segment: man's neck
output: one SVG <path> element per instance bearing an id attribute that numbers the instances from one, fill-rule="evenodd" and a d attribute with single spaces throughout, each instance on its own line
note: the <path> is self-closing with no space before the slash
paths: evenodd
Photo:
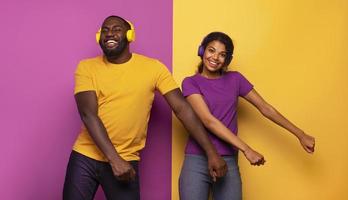
<path id="1" fill-rule="evenodd" d="M 127 62 L 131 59 L 132 55 L 129 50 L 129 48 L 126 48 L 122 53 L 116 56 L 110 56 L 108 57 L 104 55 L 106 58 L 108 62 L 115 64 L 122 64 Z"/>

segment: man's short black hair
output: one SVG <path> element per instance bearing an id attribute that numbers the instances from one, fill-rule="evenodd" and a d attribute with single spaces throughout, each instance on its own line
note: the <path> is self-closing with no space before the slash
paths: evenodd
<path id="1" fill-rule="evenodd" d="M 123 22 L 129 31 L 130 28 L 131 30 L 131 26 L 128 21 L 123 18 L 119 16 L 113 15 L 109 15 L 111 16 L 106 17 L 103 22 L 104 25 L 105 21 L 106 21 L 111 18 L 116 18 L 122 21 L 123 21 Z"/>

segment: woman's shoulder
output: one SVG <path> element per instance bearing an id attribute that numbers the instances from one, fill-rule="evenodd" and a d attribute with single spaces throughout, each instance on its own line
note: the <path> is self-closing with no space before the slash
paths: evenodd
<path id="1" fill-rule="evenodd" d="M 198 78 L 198 74 L 196 73 L 190 76 L 185 77 L 183 80 L 184 81 L 193 81 L 197 79 Z"/>
<path id="2" fill-rule="evenodd" d="M 232 76 L 236 78 L 242 78 L 242 79 L 246 77 L 240 72 L 238 71 L 227 71 L 229 72 L 225 72 L 230 76 Z"/>
<path id="3" fill-rule="evenodd" d="M 233 79 L 237 78 L 237 79 L 243 76 L 240 72 L 236 71 L 228 71 L 227 70 L 226 75 L 228 78 L 233 78 Z"/>
<path id="4" fill-rule="evenodd" d="M 230 78 L 228 79 L 239 82 L 242 85 L 252 85 L 246 77 L 241 73 L 237 71 L 229 71 L 228 73 Z"/>
<path id="5" fill-rule="evenodd" d="M 233 76 L 237 76 L 241 75 L 241 73 L 237 71 L 228 71 L 227 70 L 226 75 Z"/>
<path id="6" fill-rule="evenodd" d="M 183 86 L 188 85 L 197 85 L 198 82 L 200 82 L 196 79 L 200 77 L 197 76 L 197 74 L 193 74 L 193 75 L 185 77 L 182 82 L 182 84 Z"/>

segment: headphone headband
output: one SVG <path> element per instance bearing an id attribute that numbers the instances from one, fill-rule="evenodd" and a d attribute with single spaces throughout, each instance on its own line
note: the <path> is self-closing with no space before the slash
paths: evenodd
<path id="1" fill-rule="evenodd" d="M 125 21 L 130 27 L 130 28 L 126 33 L 126 37 L 128 42 L 133 42 L 135 39 L 135 32 L 134 25 L 129 21 L 117 16 L 114 16 L 121 19 Z M 98 44 L 99 44 L 101 32 L 101 28 L 100 27 L 96 34 L 96 40 Z"/>

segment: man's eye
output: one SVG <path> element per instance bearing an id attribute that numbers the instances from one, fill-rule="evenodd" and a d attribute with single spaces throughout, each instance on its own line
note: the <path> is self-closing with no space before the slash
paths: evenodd
<path id="1" fill-rule="evenodd" d="M 115 32 L 121 32 L 123 30 L 120 28 L 116 28 L 112 30 Z"/>
<path id="2" fill-rule="evenodd" d="M 103 34 L 107 34 L 110 30 L 109 28 L 102 28 L 101 31 Z"/>

